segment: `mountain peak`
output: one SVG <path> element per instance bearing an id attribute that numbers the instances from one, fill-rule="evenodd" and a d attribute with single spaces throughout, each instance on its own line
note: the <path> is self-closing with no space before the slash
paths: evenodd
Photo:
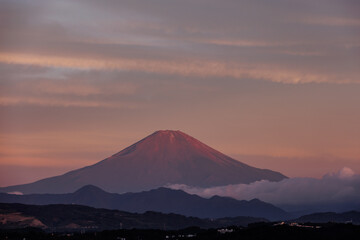
<path id="1" fill-rule="evenodd" d="M 79 194 L 88 193 L 108 193 L 106 192 L 102 189 L 96 186 L 89 184 L 87 185 L 86 185 L 80 188 L 77 191 L 73 192 Z"/>
<path id="2" fill-rule="evenodd" d="M 154 134 L 160 134 L 171 135 L 176 133 L 180 133 L 185 134 L 179 130 L 158 130 L 153 133 Z"/>
<path id="3" fill-rule="evenodd" d="M 198 161 L 208 162 L 212 162 L 216 164 L 231 166 L 241 164 L 244 168 L 246 165 L 228 157 L 208 146 L 196 139 L 186 134 L 179 130 L 159 130 L 146 137 L 125 149 L 114 155 L 110 158 L 104 161 L 113 161 L 121 157 L 130 156 L 134 157 L 133 161 L 141 161 L 141 165 L 154 164 L 155 162 L 162 163 L 182 164 L 186 162 L 194 166 L 199 165 Z M 190 163 L 194 161 L 197 161 L 196 163 Z"/>
<path id="4" fill-rule="evenodd" d="M 179 139 L 184 138 L 182 139 L 192 140 L 190 139 L 196 140 L 194 138 L 179 130 L 160 130 L 156 131 L 152 134 L 147 137 L 148 138 L 163 138 L 175 139 L 175 138 Z"/>
<path id="5" fill-rule="evenodd" d="M 176 138 L 184 138 L 191 137 L 186 134 L 182 132 L 179 130 L 160 130 L 156 131 L 147 138 L 167 138 L 171 141 L 175 139 Z"/>

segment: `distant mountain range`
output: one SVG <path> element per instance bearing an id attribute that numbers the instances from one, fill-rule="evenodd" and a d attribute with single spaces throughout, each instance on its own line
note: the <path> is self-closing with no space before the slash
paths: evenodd
<path id="1" fill-rule="evenodd" d="M 107 191 L 119 193 L 144 191 L 164 186 L 168 184 L 185 184 L 191 186 L 207 187 L 243 183 L 249 183 L 260 180 L 279 181 L 287 177 L 280 173 L 264 169 L 255 168 L 235 160 L 206 145 L 194 138 L 180 131 L 175 131 L 165 130 L 163 131 L 158 131 L 104 160 L 92 165 L 69 172 L 63 175 L 48 178 L 32 183 L 14 186 L 0 188 L 0 192 L 12 192 L 17 191 L 25 194 L 38 193 L 69 193 L 73 192 L 81 187 L 89 184 L 98 186 Z"/>
<path id="2" fill-rule="evenodd" d="M 0 193 L 0 202 L 7 203 L 17 203 L 43 205 L 50 204 L 74 204 L 85 205 L 99 208 L 116 209 L 130 212 L 143 213 L 147 211 L 153 211 L 165 213 L 173 213 L 202 218 L 215 218 L 230 217 L 245 216 L 266 218 L 272 220 L 285 219 L 289 219 L 289 214 L 281 209 L 269 204 L 256 199 L 249 201 L 244 200 L 240 201 L 232 198 L 215 196 L 209 199 L 203 198 L 196 195 L 192 195 L 180 190 L 176 190 L 165 188 L 160 188 L 144 192 L 119 194 L 106 192 L 99 188 L 91 185 L 87 185 L 78 190 L 73 193 L 65 194 L 39 194 L 19 195 Z"/>
<path id="3" fill-rule="evenodd" d="M 293 221 L 305 223 L 307 222 L 320 223 L 326 223 L 330 222 L 339 223 L 350 223 L 360 225 L 360 212 L 356 211 L 348 211 L 350 212 L 338 213 L 331 212 L 319 213 L 315 213 L 307 215 L 302 216 L 294 220 Z"/>
<path id="4" fill-rule="evenodd" d="M 193 226 L 204 228 L 215 228 L 236 225 L 245 226 L 250 223 L 267 221 L 266 219 L 260 218 L 243 217 L 229 218 L 223 218 L 214 220 L 189 217 L 176 214 L 165 214 L 154 212 L 148 212 L 141 214 L 131 213 L 115 210 L 99 209 L 85 206 L 75 205 L 47 205 L 43 206 L 16 204 L 0 203 L 0 229 L 13 229 L 29 227 L 35 227 L 50 231 L 78 231 L 82 230 L 91 231 L 98 231 L 108 229 L 130 229 L 134 228 L 143 229 L 164 229 L 168 230 L 175 229 L 181 229 Z"/>

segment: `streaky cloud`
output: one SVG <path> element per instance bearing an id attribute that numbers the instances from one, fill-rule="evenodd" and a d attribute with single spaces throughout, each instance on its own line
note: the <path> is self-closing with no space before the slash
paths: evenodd
<path id="1" fill-rule="evenodd" d="M 109 58 L 100 58 L 96 59 L 92 58 L 76 57 L 45 56 L 34 54 L 0 53 L 0 62 L 7 64 L 17 64 L 33 66 L 50 67 L 58 67 L 85 70 L 104 70 L 135 71 L 150 73 L 155 73 L 193 77 L 220 77 L 242 79 L 250 78 L 251 79 L 261 79 L 281 83 L 295 84 L 302 83 L 320 83 L 324 82 L 341 83 L 359 83 L 358 78 L 347 78 L 339 79 L 330 75 L 326 75 L 315 73 L 309 73 L 305 74 L 297 70 L 284 68 L 280 66 L 269 66 L 262 64 L 251 64 L 244 62 L 235 62 L 207 60 L 196 59 L 188 60 L 173 60 L 167 61 L 163 60 L 151 59 Z"/>

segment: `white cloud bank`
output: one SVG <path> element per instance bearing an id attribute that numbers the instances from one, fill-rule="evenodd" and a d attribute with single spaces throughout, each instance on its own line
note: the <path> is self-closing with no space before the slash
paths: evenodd
<path id="1" fill-rule="evenodd" d="M 280 206 L 295 206 L 299 209 L 308 207 L 326 210 L 349 210 L 355 208 L 360 208 L 360 175 L 356 174 L 349 168 L 345 167 L 338 172 L 327 174 L 320 179 L 310 178 L 293 178 L 285 179 L 279 182 L 259 181 L 249 184 L 239 184 L 206 188 L 193 187 L 180 184 L 167 186 L 173 189 L 180 189 L 192 194 L 196 194 L 205 197 L 210 197 L 215 195 L 232 197 L 241 200 L 250 200 L 254 198 Z"/>

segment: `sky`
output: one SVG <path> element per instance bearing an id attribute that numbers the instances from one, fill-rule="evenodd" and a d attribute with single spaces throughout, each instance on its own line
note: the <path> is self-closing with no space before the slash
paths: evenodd
<path id="1" fill-rule="evenodd" d="M 114 1 L 74 0 L 52 1 L 0 0 L 0 186 L 25 183 L 95 163 L 117 152 L 157 130 L 164 129 L 181 130 L 229 156 L 256 167 L 273 169 L 291 177 L 311 177 L 320 178 L 328 172 L 334 172 L 346 167 L 360 174 L 360 2 L 355 0 L 276 0 L 272 1 L 198 0 L 134 0 Z"/>

